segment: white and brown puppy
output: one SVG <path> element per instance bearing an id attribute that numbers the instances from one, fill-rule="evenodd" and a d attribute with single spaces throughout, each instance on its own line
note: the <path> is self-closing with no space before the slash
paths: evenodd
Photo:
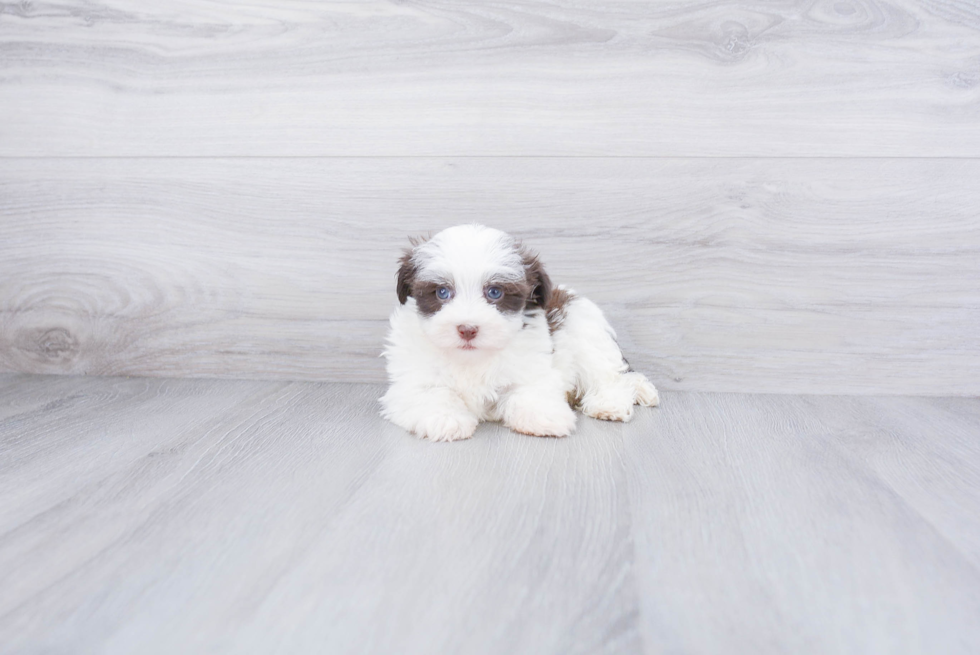
<path id="1" fill-rule="evenodd" d="M 658 405 L 657 389 L 641 374 L 630 370 L 615 340 L 615 333 L 595 304 L 562 287 L 554 288 L 537 257 L 504 232 L 478 225 L 463 225 L 446 229 L 428 240 L 414 240 L 402 258 L 397 277 L 398 307 L 393 311 L 385 352 L 391 386 L 381 399 L 383 416 L 407 430 L 436 442 L 470 438 L 479 422 L 498 420 L 517 432 L 541 436 L 567 436 L 577 420 L 570 402 L 591 417 L 628 422 L 635 404 Z"/>

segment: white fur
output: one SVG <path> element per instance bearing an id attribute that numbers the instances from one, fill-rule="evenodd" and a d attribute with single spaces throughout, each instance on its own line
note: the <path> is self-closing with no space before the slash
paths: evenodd
<path id="1" fill-rule="evenodd" d="M 656 389 L 639 373 L 628 371 L 612 330 L 598 306 L 577 296 L 566 305 L 565 320 L 552 336 L 542 309 L 507 314 L 499 311 L 483 297 L 486 281 L 524 280 L 524 265 L 513 238 L 503 232 L 477 225 L 450 227 L 414 249 L 412 261 L 418 266 L 417 280 L 451 281 L 456 295 L 431 317 L 422 316 L 413 297 L 393 311 L 385 351 L 390 387 L 381 399 L 383 416 L 407 430 L 435 441 L 449 441 L 471 437 L 480 421 L 500 421 L 517 432 L 541 436 L 568 436 L 577 420 L 567 396 L 579 397 L 581 409 L 586 415 L 608 420 L 629 421 L 636 403 L 654 407 L 659 402 Z M 466 343 L 457 332 L 457 325 L 473 325 L 480 329 L 469 350 L 461 349 Z"/>

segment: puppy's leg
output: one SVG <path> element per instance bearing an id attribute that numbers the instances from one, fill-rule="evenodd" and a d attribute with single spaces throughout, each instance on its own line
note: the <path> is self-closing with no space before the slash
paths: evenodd
<path id="1" fill-rule="evenodd" d="M 587 415 L 603 420 L 628 421 L 632 418 L 634 404 L 653 406 L 660 404 L 656 388 L 640 373 L 630 370 L 615 339 L 615 333 L 598 307 L 587 299 L 574 296 L 563 309 L 563 321 L 554 334 L 556 364 L 575 387 L 581 410 Z"/>
<path id="2" fill-rule="evenodd" d="M 576 423 L 576 417 L 566 398 L 560 379 L 556 374 L 547 379 L 528 385 L 519 386 L 509 392 L 502 400 L 500 407 L 501 418 L 505 425 L 516 432 L 536 436 L 566 437 L 571 433 Z"/>
<path id="3" fill-rule="evenodd" d="M 474 433 L 479 421 L 475 415 L 467 409 L 461 398 L 449 389 L 444 387 L 429 387 L 425 388 L 403 383 L 394 383 L 380 400 L 383 407 L 382 416 L 390 421 L 422 438 L 427 438 L 433 441 L 452 441 L 470 438 Z"/>

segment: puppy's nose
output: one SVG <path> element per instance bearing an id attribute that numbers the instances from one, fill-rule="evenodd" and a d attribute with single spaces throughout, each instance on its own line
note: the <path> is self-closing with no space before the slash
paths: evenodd
<path id="1" fill-rule="evenodd" d="M 477 336 L 479 328 L 477 326 L 467 325 L 458 325 L 457 330 L 459 334 L 464 340 L 469 341 L 473 340 Z"/>

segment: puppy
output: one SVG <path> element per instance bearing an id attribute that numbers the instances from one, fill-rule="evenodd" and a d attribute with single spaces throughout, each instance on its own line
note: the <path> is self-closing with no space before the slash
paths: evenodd
<path id="1" fill-rule="evenodd" d="M 479 225 L 465 225 L 448 228 L 428 240 L 414 239 L 402 258 L 396 281 L 399 304 L 392 315 L 384 354 L 391 386 L 380 400 L 385 418 L 418 436 L 439 442 L 470 438 L 480 421 L 501 421 L 514 431 L 530 435 L 560 437 L 570 435 L 577 421 L 572 404 L 589 416 L 603 420 L 629 421 L 635 404 L 657 406 L 658 391 L 643 375 L 630 369 L 615 339 L 615 333 L 596 304 L 561 286 L 554 288 L 538 258 L 505 232 Z"/>

